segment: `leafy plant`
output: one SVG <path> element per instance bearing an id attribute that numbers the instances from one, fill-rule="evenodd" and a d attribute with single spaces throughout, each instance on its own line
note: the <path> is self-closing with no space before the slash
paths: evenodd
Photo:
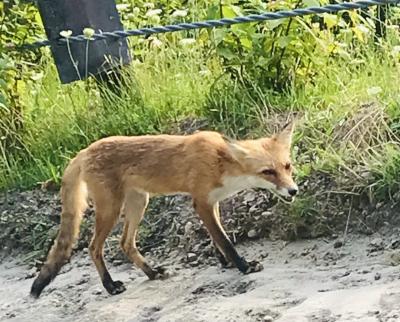
<path id="1" fill-rule="evenodd" d="M 115 134 L 131 135 L 148 133 L 175 132 L 187 119 L 206 119 L 206 127 L 220 130 L 234 137 L 249 137 L 269 133 L 295 111 L 304 121 L 296 135 L 296 161 L 301 179 L 305 180 L 317 170 L 348 176 L 357 187 L 366 187 L 372 183 L 367 180 L 358 180 L 360 171 L 373 171 L 372 156 L 362 152 L 352 139 L 337 136 L 339 124 L 348 124 L 366 102 L 373 104 L 394 134 L 399 132 L 399 90 L 396 84 L 399 74 L 399 30 L 396 24 L 400 16 L 398 8 L 391 8 L 391 19 L 386 26 L 386 38 L 377 40 L 374 34 L 374 21 L 366 15 L 354 11 L 331 15 L 277 20 L 258 24 L 242 24 L 229 27 L 155 35 L 147 38 L 133 36 L 130 40 L 133 63 L 122 72 L 124 86 L 117 92 L 105 87 L 100 93 L 93 81 L 81 82 L 60 86 L 48 49 L 39 52 L 6 53 L 0 62 L 0 102 L 3 113 L 1 119 L 0 187 L 4 189 L 11 186 L 30 186 L 50 178 L 57 180 L 69 158 L 77 151 L 98 138 Z M 327 2 L 283 0 L 278 2 L 221 0 L 180 2 L 163 0 L 158 2 L 120 0 L 117 5 L 125 27 L 131 29 L 157 25 L 245 15 L 265 10 L 272 11 L 319 5 Z M 42 33 L 37 11 L 32 4 L 14 0 L 12 5 L 8 5 L 7 17 L 2 5 L 1 18 L 7 27 L 2 27 L 0 45 L 3 50 L 9 42 L 29 42 Z M 381 181 L 381 188 L 392 184 L 383 176 L 393 168 L 384 166 L 385 159 L 380 167 L 385 173 L 374 171 L 373 182 Z M 376 127 L 371 127 L 371 136 L 377 136 L 373 148 L 381 153 L 390 140 L 374 132 Z M 366 12 L 371 16 L 375 15 L 375 8 Z"/>
<path id="2" fill-rule="evenodd" d="M 21 94 L 26 90 L 27 83 L 39 80 L 42 74 L 37 67 L 38 62 L 40 61 L 41 55 L 39 51 L 17 51 L 11 50 L 15 46 L 21 45 L 34 40 L 36 36 L 41 34 L 41 20 L 36 8 L 33 4 L 26 1 L 14 0 L 9 0 L 0 3 L 0 149 L 4 154 L 4 150 L 16 147 L 21 147 L 18 137 L 19 132 L 23 129 L 23 104 L 20 99 Z"/>

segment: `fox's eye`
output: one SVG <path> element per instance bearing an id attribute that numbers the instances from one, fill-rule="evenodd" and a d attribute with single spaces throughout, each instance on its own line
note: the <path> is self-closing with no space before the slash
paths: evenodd
<path id="1" fill-rule="evenodd" d="M 290 163 L 286 163 L 285 165 L 285 169 L 288 170 L 291 168 L 291 164 Z"/>
<path id="2" fill-rule="evenodd" d="M 278 175 L 277 174 L 276 170 L 272 169 L 264 169 L 262 172 L 263 175 L 274 176 Z"/>

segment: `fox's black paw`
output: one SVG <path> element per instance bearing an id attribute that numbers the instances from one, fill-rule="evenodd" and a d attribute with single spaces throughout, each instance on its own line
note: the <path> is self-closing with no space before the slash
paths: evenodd
<path id="1" fill-rule="evenodd" d="M 170 274 L 166 268 L 159 266 L 153 269 L 155 273 L 154 275 L 154 279 L 156 279 L 163 280 L 168 278 L 169 276 L 170 278 Z"/>
<path id="2" fill-rule="evenodd" d="M 236 267 L 234 263 L 232 262 L 225 261 L 223 264 L 221 261 L 221 267 L 224 269 L 231 269 Z"/>
<path id="3" fill-rule="evenodd" d="M 248 274 L 261 271 L 264 267 L 263 266 L 260 262 L 253 260 L 255 261 L 248 262 L 248 267 L 244 273 L 244 274 Z"/>
<path id="4" fill-rule="evenodd" d="M 221 264 L 221 267 L 225 269 L 234 268 L 235 266 L 236 265 L 232 262 L 228 261 L 222 253 L 217 249 L 216 250 L 215 254 L 217 258 Z"/>
<path id="5" fill-rule="evenodd" d="M 114 295 L 119 294 L 125 291 L 126 289 L 122 281 L 111 281 L 106 284 L 104 284 L 104 286 L 109 294 Z"/>

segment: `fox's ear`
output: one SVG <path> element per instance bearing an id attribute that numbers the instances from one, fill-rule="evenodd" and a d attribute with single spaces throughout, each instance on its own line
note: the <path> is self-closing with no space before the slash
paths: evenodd
<path id="1" fill-rule="evenodd" d="M 286 124 L 283 128 L 281 132 L 275 135 L 275 139 L 279 142 L 287 146 L 291 146 L 292 141 L 292 137 L 295 125 L 294 121 L 290 121 L 290 122 Z"/>
<path id="2" fill-rule="evenodd" d="M 236 141 L 226 137 L 224 137 L 224 139 L 228 147 L 230 153 L 233 158 L 237 161 L 243 160 L 248 154 L 248 150 L 240 145 Z"/>
<path id="3" fill-rule="evenodd" d="M 238 161 L 242 160 L 246 158 L 248 154 L 248 150 L 245 148 L 236 143 L 230 142 L 228 142 L 228 146 L 231 154 L 234 159 Z"/>

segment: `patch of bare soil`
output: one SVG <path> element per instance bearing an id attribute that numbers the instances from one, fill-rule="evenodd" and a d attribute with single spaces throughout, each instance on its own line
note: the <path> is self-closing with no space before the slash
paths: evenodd
<path id="1" fill-rule="evenodd" d="M 60 207 L 58 193 L 38 190 L 0 194 L 0 259 L 0 321 L 7 321 L 208 321 L 270 321 L 303 322 L 370 321 L 389 322 L 400 321 L 399 301 L 400 297 L 400 235 L 397 197 L 390 202 L 374 203 L 363 197 L 344 196 L 334 193 L 336 183 L 334 179 L 323 174 L 316 174 L 302 184 L 305 197 L 299 204 L 289 206 L 279 202 L 263 191 L 245 191 L 221 204 L 223 222 L 230 237 L 237 245 L 239 252 L 249 260 L 260 260 L 266 268 L 261 272 L 244 276 L 235 269 L 221 269 L 214 253 L 214 248 L 203 226 L 192 210 L 190 198 L 178 196 L 155 199 L 150 205 L 141 227 L 140 248 L 145 255 L 156 263 L 168 267 L 173 274 L 169 279 L 162 281 L 148 281 L 142 272 L 131 265 L 118 247 L 121 222 L 107 241 L 106 257 L 113 279 L 124 281 L 127 291 L 117 296 L 109 296 L 103 288 L 87 252 L 93 221 L 93 210 L 89 209 L 82 226 L 80 238 L 71 261 L 37 301 L 28 296 L 33 278 L 56 234 L 59 221 Z M 320 196 L 312 191 L 327 191 Z M 343 233 L 347 224 L 348 228 L 346 239 Z M 309 239 L 293 242 L 287 242 L 300 238 Z"/>
<path id="2" fill-rule="evenodd" d="M 0 266 L 0 321 L 129 321 L 133 322 L 168 321 L 223 321 L 336 322 L 343 321 L 376 322 L 394 322 L 400 320 L 400 278 L 399 266 L 400 258 L 398 234 L 388 235 L 360 236 L 352 235 L 341 248 L 339 241 L 321 239 L 289 243 L 261 240 L 240 244 L 238 250 L 249 259 L 260 259 L 265 268 L 262 272 L 242 276 L 236 269 L 222 269 L 218 265 L 200 262 L 193 268 L 187 256 L 171 255 L 159 263 L 168 267 L 172 273 L 171 278 L 161 281 L 149 281 L 141 271 L 129 264 L 111 265 L 110 270 L 113 277 L 124 282 L 128 289 L 120 295 L 109 296 L 103 288 L 86 250 L 75 254 L 70 263 L 63 268 L 62 272 L 37 300 L 30 298 L 28 294 L 35 272 L 20 264 L 14 259 L 7 258 Z M 152 256 L 153 261 L 160 260 Z"/>

